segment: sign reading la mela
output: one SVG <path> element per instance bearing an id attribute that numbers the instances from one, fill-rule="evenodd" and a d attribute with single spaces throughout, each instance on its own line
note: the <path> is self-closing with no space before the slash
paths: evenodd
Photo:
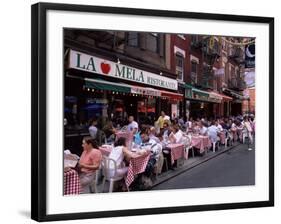
<path id="1" fill-rule="evenodd" d="M 148 85 L 160 87 L 173 90 L 178 90 L 178 85 L 177 81 L 169 78 L 145 71 L 129 66 L 117 63 L 93 56 L 82 53 L 74 50 L 70 50 L 69 63 L 69 67 L 72 68 L 81 70 L 93 73 L 110 76 L 116 78 L 131 81 Z"/>

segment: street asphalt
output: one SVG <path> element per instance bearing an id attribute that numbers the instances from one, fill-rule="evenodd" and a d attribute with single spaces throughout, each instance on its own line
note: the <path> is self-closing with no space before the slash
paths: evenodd
<path id="1" fill-rule="evenodd" d="M 180 189 L 191 188 L 221 187 L 231 186 L 254 185 L 255 183 L 255 149 L 249 151 L 247 145 L 240 144 L 227 152 L 226 152 L 191 169 L 160 184 L 155 186 L 152 190 Z"/>

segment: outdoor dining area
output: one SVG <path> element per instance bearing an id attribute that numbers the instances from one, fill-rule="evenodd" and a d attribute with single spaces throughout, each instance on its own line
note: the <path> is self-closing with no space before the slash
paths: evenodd
<path id="1" fill-rule="evenodd" d="M 64 150 L 64 195 L 72 195 L 86 193 L 96 193 L 150 190 L 156 180 L 167 172 L 173 173 L 176 170 L 181 169 L 189 160 L 203 157 L 211 153 L 213 154 L 232 145 L 235 141 L 240 141 L 244 143 L 246 137 L 252 140 L 254 129 L 248 130 L 247 125 L 248 120 L 243 121 L 243 127 L 238 125 L 234 122 L 230 121 L 230 128 L 220 124 L 221 120 L 213 120 L 207 124 L 204 120 L 188 121 L 182 127 L 178 121 L 163 120 L 162 124 L 157 123 L 153 126 L 149 125 L 140 127 L 132 118 L 128 126 L 118 130 L 114 130 L 113 134 L 98 145 L 96 140 L 90 136 L 84 138 L 82 143 L 83 151 L 80 157 L 71 153 L 71 150 Z"/>

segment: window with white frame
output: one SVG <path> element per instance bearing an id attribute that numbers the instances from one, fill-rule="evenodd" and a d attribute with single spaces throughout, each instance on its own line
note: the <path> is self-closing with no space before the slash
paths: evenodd
<path id="1" fill-rule="evenodd" d="M 183 55 L 182 55 L 178 53 L 177 52 L 175 56 L 176 64 L 176 69 L 177 79 L 181 80 L 182 81 L 183 81 L 184 71 L 184 59 Z"/>
<path id="2" fill-rule="evenodd" d="M 198 63 L 197 61 L 192 60 L 191 63 L 191 82 L 192 84 L 196 84 L 197 82 Z"/>

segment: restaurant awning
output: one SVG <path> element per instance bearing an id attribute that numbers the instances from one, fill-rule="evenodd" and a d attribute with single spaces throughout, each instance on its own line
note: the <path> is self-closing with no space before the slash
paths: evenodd
<path id="1" fill-rule="evenodd" d="M 209 100 L 217 103 L 221 103 L 221 102 L 223 98 L 222 96 L 215 92 L 211 91 L 210 93 L 209 91 Z"/>
<path id="2" fill-rule="evenodd" d="M 143 87 L 137 86 L 131 86 L 131 93 L 146 95 L 151 96 L 156 96 L 160 97 L 161 95 L 160 91 L 156 89 Z"/>
<path id="3" fill-rule="evenodd" d="M 194 87 L 193 86 L 189 84 L 185 84 L 184 87 L 189 89 L 193 89 Z"/>
<path id="4" fill-rule="evenodd" d="M 193 86 L 189 84 L 186 84 L 184 85 L 185 89 L 185 96 L 187 99 L 200 100 L 205 101 L 209 101 L 209 94 L 210 96 L 209 92 L 198 89 Z"/>
<path id="5" fill-rule="evenodd" d="M 221 97 L 222 95 L 223 100 L 228 101 L 232 101 L 233 99 L 233 98 L 223 94 L 219 94 Z"/>
<path id="6" fill-rule="evenodd" d="M 130 93 L 143 95 L 154 96 L 162 97 L 166 97 L 173 100 L 182 100 L 184 95 L 176 93 L 168 91 L 160 90 L 152 88 L 129 85 L 121 83 L 114 83 L 102 80 L 97 80 L 85 78 L 86 84 L 86 88 L 94 88 L 102 90 L 106 90 L 120 92 Z"/>
<path id="7" fill-rule="evenodd" d="M 166 97 L 172 100 L 183 100 L 183 94 L 176 93 L 162 90 L 159 92 L 161 92 L 161 96 L 164 97 Z"/>
<path id="8" fill-rule="evenodd" d="M 192 88 L 192 91 L 197 94 L 201 96 L 209 97 L 209 92 L 201 90 L 194 88 Z"/>
<path id="9" fill-rule="evenodd" d="M 168 91 L 160 90 L 148 87 L 135 86 L 122 83 L 115 83 L 99 79 L 83 78 L 68 75 L 68 77 L 82 79 L 86 80 L 85 81 L 85 88 L 89 88 L 93 89 L 110 91 L 128 93 L 151 96 L 163 97 L 168 98 L 172 100 L 182 100 L 184 95 Z"/>
<path id="10" fill-rule="evenodd" d="M 235 98 L 235 99 L 244 100 L 245 98 L 243 95 L 239 94 L 239 93 L 227 88 L 223 88 L 223 92 L 224 92 Z"/>
<path id="11" fill-rule="evenodd" d="M 91 88 L 99 90 L 115 91 L 118 92 L 130 93 L 131 92 L 131 88 L 128 86 L 124 84 L 114 83 L 102 80 L 97 80 L 85 78 L 85 87 L 87 88 Z"/>

